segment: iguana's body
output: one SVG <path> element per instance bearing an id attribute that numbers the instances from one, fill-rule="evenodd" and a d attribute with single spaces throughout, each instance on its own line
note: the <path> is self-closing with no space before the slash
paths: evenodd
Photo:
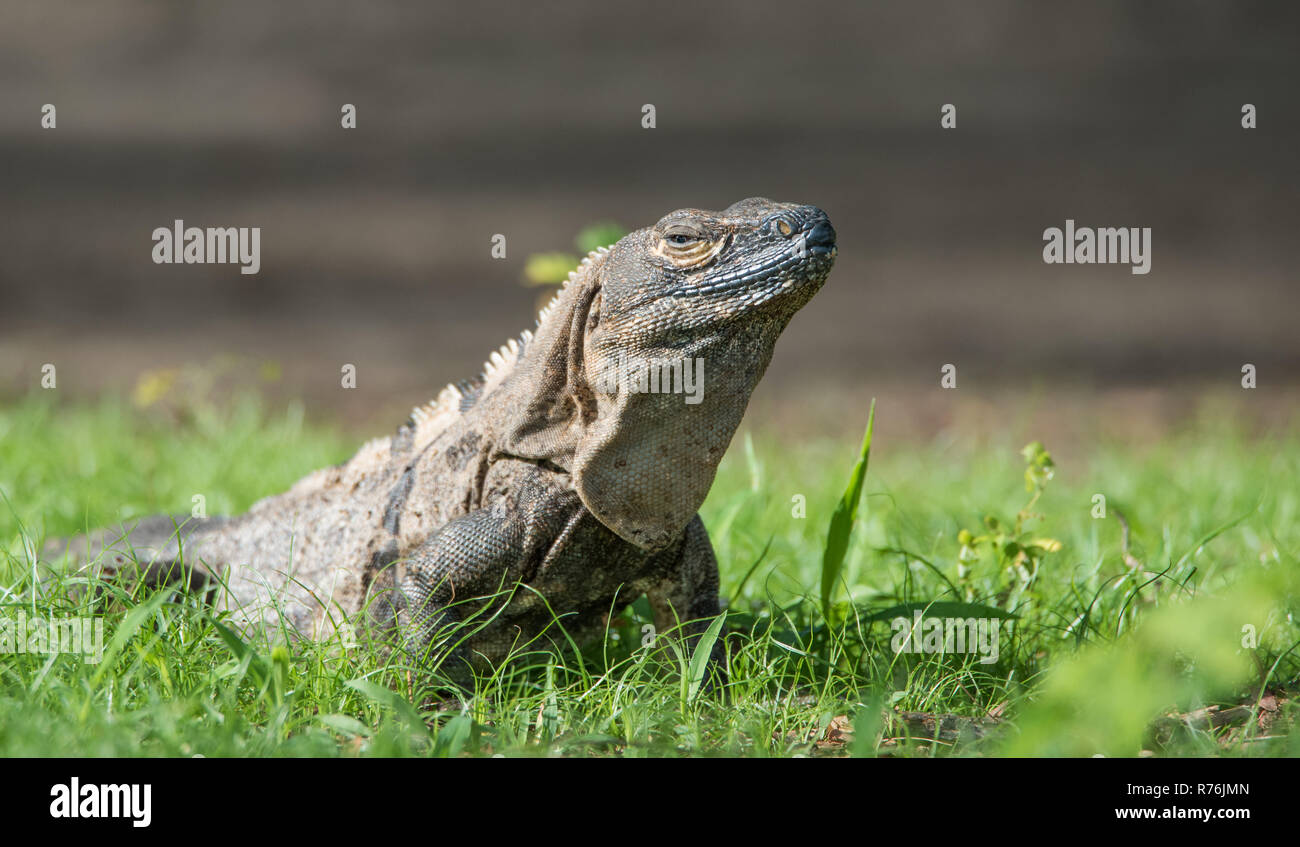
<path id="1" fill-rule="evenodd" d="M 646 593 L 661 628 L 718 614 L 718 575 L 710 543 L 697 511 L 784 325 L 823 283 L 835 258 L 834 232 L 819 209 L 751 198 L 718 214 L 684 209 L 586 258 L 538 320 L 538 328 L 494 353 L 480 380 L 446 389 L 388 438 L 369 442 L 347 463 L 311 474 L 285 493 L 264 499 L 239 518 L 201 520 L 148 519 L 124 532 L 105 531 L 75 545 L 88 558 L 107 548 L 107 567 L 130 557 L 146 563 L 199 562 L 228 586 L 219 602 L 253 620 L 274 622 L 281 613 L 302 633 L 318 633 L 368 607 L 374 620 L 399 626 L 407 644 L 429 645 L 444 625 L 468 617 L 487 624 L 458 650 L 464 659 L 494 661 L 560 622 L 576 640 L 600 631 L 608 615 Z M 698 360 L 705 362 L 701 402 L 687 403 L 685 393 L 647 393 L 605 378 L 619 362 Z M 459 602 L 492 595 L 500 597 L 492 604 Z"/>

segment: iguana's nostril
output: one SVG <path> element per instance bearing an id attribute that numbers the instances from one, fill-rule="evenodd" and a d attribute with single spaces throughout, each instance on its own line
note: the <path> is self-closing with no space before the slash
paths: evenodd
<path id="1" fill-rule="evenodd" d="M 836 245 L 836 232 L 827 219 L 823 219 L 807 231 L 805 242 L 807 246 L 815 251 L 819 250 L 824 253 Z"/>

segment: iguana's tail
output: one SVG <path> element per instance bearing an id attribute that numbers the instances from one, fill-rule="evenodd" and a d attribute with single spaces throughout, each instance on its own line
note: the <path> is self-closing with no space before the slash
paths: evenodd
<path id="1" fill-rule="evenodd" d="M 85 588 L 98 593 L 108 582 L 127 587 L 139 584 L 155 587 L 170 586 L 212 598 L 217 585 L 211 574 L 197 559 L 187 563 L 183 552 L 191 541 L 224 525 L 228 518 L 194 518 L 188 515 L 158 515 L 146 518 L 129 520 L 70 538 L 54 538 L 45 543 L 40 559 L 44 567 L 42 582 L 47 584 L 69 577 L 85 578 Z"/>
<path id="2" fill-rule="evenodd" d="M 233 518 L 200 518 L 164 515 L 127 521 L 69 539 L 55 539 L 45 546 L 41 559 L 46 563 L 45 584 L 71 576 L 84 577 L 86 585 L 100 592 L 109 585 L 129 588 L 139 585 L 170 587 L 203 595 L 216 610 L 230 613 L 229 621 L 242 629 L 264 627 L 289 637 L 325 635 L 360 607 L 365 586 L 360 568 L 350 564 L 364 559 L 346 552 L 348 523 L 309 500 L 300 503 L 289 493 L 264 500 L 247 513 Z M 325 532 L 320 524 L 329 521 L 333 532 Z"/>

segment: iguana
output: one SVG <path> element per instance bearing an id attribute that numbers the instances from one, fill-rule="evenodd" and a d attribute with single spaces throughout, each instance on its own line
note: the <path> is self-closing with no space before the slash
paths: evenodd
<path id="1" fill-rule="evenodd" d="M 600 634 L 609 616 L 646 594 L 661 632 L 687 622 L 697 631 L 720 611 L 716 559 L 698 510 L 784 326 L 822 286 L 837 256 L 836 235 L 826 215 L 817 207 L 750 198 L 717 212 L 685 208 L 588 255 L 538 317 L 537 326 L 492 354 L 479 379 L 444 388 L 435 401 L 417 408 L 392 437 L 369 441 L 350 461 L 308 475 L 284 493 L 261 500 L 241 517 L 200 519 L 160 516 L 123 524 L 47 548 L 124 579 L 128 569 L 158 583 L 184 572 L 191 588 L 219 583 L 214 601 L 240 619 L 319 635 L 347 620 L 364 619 L 395 632 L 398 641 L 418 651 L 436 642 L 445 625 L 472 621 L 452 655 L 475 665 L 493 663 L 559 624 L 578 642 Z"/>

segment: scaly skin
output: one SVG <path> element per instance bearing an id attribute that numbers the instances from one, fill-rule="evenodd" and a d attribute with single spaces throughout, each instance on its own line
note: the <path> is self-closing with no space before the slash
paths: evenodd
<path id="1" fill-rule="evenodd" d="M 717 564 L 698 510 L 784 326 L 824 283 L 836 255 L 834 229 L 817 208 L 752 198 L 717 213 L 684 208 L 586 258 L 538 320 L 538 327 L 495 353 L 478 380 L 447 388 L 388 438 L 369 442 L 347 463 L 311 474 L 286 492 L 260 501 L 245 515 L 228 519 L 150 519 L 51 547 L 111 572 L 133 563 L 147 563 L 146 578 L 157 582 L 175 573 L 176 562 L 201 563 L 190 584 L 201 585 L 203 573 L 220 575 L 216 602 L 247 622 L 277 625 L 281 616 L 300 634 L 318 634 L 368 609 L 367 620 L 393 630 L 406 647 L 420 651 L 440 643 L 444 626 L 472 619 L 482 627 L 442 655 L 477 665 L 495 662 L 543 633 L 558 640 L 555 617 L 576 641 L 600 634 L 608 617 L 645 593 L 662 632 L 686 621 L 694 632 L 719 611 Z M 640 391 L 621 368 L 627 362 L 666 363 L 703 360 L 703 386 L 696 398 L 680 391 Z"/>

